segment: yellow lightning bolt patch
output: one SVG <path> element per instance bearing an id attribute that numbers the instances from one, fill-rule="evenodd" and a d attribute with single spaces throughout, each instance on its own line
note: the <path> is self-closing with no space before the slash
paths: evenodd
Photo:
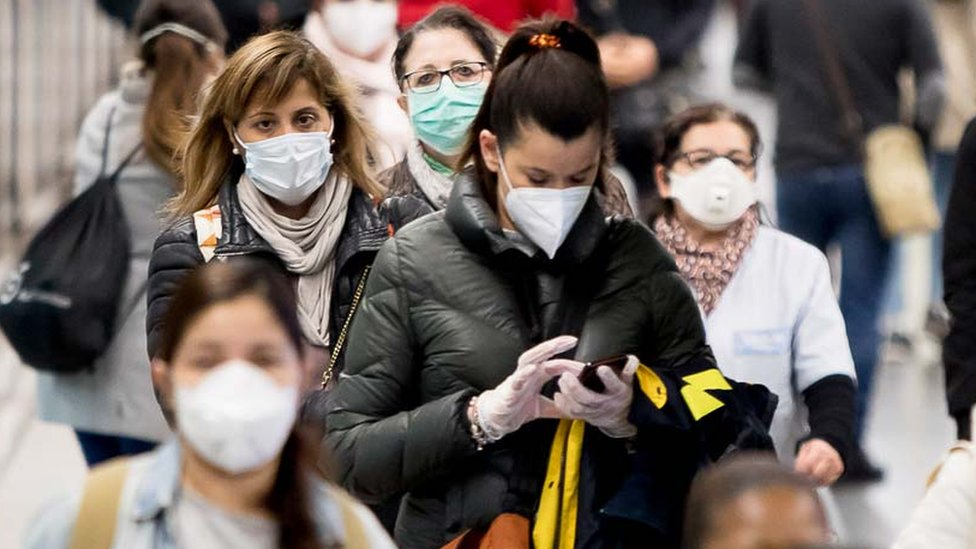
<path id="1" fill-rule="evenodd" d="M 697 421 L 724 406 L 723 402 L 706 391 L 731 391 L 732 387 L 718 369 L 711 369 L 681 378 L 687 385 L 681 388 L 681 393 L 695 421 Z"/>

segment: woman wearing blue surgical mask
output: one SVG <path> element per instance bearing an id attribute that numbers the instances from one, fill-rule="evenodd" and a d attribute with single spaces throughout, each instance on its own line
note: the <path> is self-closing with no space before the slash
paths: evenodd
<path id="1" fill-rule="evenodd" d="M 396 542 L 404 549 L 437 549 L 468 529 L 513 527 L 498 546 L 550 548 L 559 547 L 672 547 L 680 529 L 680 502 L 699 463 L 709 460 L 685 443 L 711 438 L 705 429 L 686 439 L 683 432 L 681 391 L 665 389 L 656 373 L 703 373 L 709 387 L 729 387 L 712 363 L 695 301 L 667 254 L 644 225 L 620 216 L 607 217 L 597 187 L 606 176 L 609 144 L 609 97 L 594 39 L 570 22 L 549 20 L 520 26 L 504 47 L 458 165 L 473 164 L 459 173 L 446 207 L 405 227 L 381 249 L 350 335 L 346 368 L 330 399 L 327 437 L 341 482 L 359 496 L 375 502 L 406 492 L 396 524 Z M 616 355 L 631 355 L 591 371 L 600 384 L 582 385 L 583 362 Z M 694 415 L 716 419 L 730 410 L 720 405 Z M 669 451 L 630 458 L 629 447 Z M 722 438 L 721 453 L 732 441 Z"/>
<path id="2" fill-rule="evenodd" d="M 665 200 L 665 211 L 653 224 L 659 238 L 673 255 L 682 274 L 695 291 L 704 316 L 708 340 L 723 372 L 736 380 L 764 384 L 780 396 L 771 432 L 781 459 L 823 486 L 838 480 L 852 456 L 855 397 L 854 370 L 844 322 L 832 289 L 826 257 L 813 247 L 778 230 L 760 224 L 756 190 L 756 163 L 761 147 L 757 126 L 747 117 L 718 104 L 698 106 L 675 116 L 664 125 L 656 176 L 660 194 Z"/>
<path id="3" fill-rule="evenodd" d="M 400 92 L 390 70 L 390 60 L 398 40 L 397 27 L 398 4 L 396 0 L 316 0 L 306 19 L 303 29 L 304 35 L 329 58 L 342 76 L 356 85 L 361 93 L 358 101 L 366 118 L 375 131 L 378 141 L 373 160 L 376 169 L 386 169 L 402 159 L 413 138 L 409 122 L 404 114 L 395 104 Z"/>
<path id="4" fill-rule="evenodd" d="M 402 161 L 380 175 L 380 181 L 389 190 L 383 207 L 395 231 L 413 220 L 446 207 L 462 155 L 470 137 L 470 128 L 481 106 L 492 77 L 497 48 L 493 32 L 466 9 L 458 6 L 446 6 L 439 8 L 405 32 L 398 44 L 393 56 L 393 69 L 402 92 L 398 100 L 401 107 L 409 116 L 416 140 Z M 632 215 L 623 188 L 615 178 L 608 177 L 604 185 L 607 189 L 605 205 L 608 214 Z"/>
<path id="5" fill-rule="evenodd" d="M 231 547 L 245 549 L 393 548 L 393 544 L 368 510 L 322 477 L 316 468 L 319 458 L 295 423 L 301 395 L 308 383 L 302 329 L 299 325 L 294 294 L 285 276 L 258 260 L 208 264 L 185 277 L 172 296 L 152 373 L 165 401 L 175 411 L 177 436 L 148 455 L 103 465 L 90 474 L 81 497 L 61 498 L 43 513 L 28 536 L 26 547 L 34 549 L 100 548 L 157 549 Z"/>
<path id="6" fill-rule="evenodd" d="M 290 276 L 297 290 L 299 318 L 315 369 L 330 378 L 341 369 L 342 329 L 354 311 L 356 290 L 388 232 L 373 205 L 379 191 L 369 169 L 369 130 L 358 114 L 353 94 L 326 57 L 306 40 L 291 32 L 278 31 L 254 38 L 235 53 L 205 96 L 201 114 L 182 150 L 184 190 L 170 206 L 177 222 L 157 239 L 149 270 L 148 344 L 150 356 L 155 356 L 172 292 L 184 275 L 200 263 L 248 256 L 265 258 Z"/>

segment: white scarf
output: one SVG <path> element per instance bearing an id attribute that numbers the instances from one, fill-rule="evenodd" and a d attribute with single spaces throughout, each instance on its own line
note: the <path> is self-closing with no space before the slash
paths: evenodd
<path id="1" fill-rule="evenodd" d="M 346 217 L 353 186 L 347 178 L 331 172 L 305 217 L 296 220 L 278 214 L 245 174 L 236 187 L 245 218 L 251 227 L 268 242 L 289 272 L 299 275 L 297 286 L 297 295 L 299 318 L 305 336 L 315 345 L 329 346 L 329 330 L 330 308 L 335 271 L 335 254 Z"/>
<path id="2" fill-rule="evenodd" d="M 419 142 L 415 140 L 413 145 L 408 148 L 406 159 L 409 172 L 425 196 L 438 210 L 446 208 L 453 186 L 453 178 L 444 175 L 434 170 L 428 163 L 424 157 L 424 153 Z"/>

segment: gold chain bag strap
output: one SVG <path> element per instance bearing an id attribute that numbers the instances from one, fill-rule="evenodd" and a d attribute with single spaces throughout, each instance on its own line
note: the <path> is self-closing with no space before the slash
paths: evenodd
<path id="1" fill-rule="evenodd" d="M 330 384 L 334 375 L 334 371 L 348 335 L 349 328 L 360 303 L 371 267 L 371 265 L 367 265 L 363 272 L 355 290 L 349 310 L 331 353 L 329 364 L 322 376 L 321 383 L 321 388 L 324 389 Z"/>

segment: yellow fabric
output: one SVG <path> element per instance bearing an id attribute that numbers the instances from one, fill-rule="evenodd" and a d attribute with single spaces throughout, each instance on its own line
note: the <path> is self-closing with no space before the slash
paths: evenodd
<path id="1" fill-rule="evenodd" d="M 665 385 L 661 379 L 653 370 L 640 363 L 636 372 L 636 379 L 641 390 L 658 409 L 662 409 L 667 402 L 667 390 Z"/>
<path id="2" fill-rule="evenodd" d="M 108 549 L 112 547 L 116 528 L 123 487 L 128 474 L 129 462 L 126 458 L 116 458 L 97 467 L 90 472 L 85 483 L 83 495 L 69 546 L 70 549 Z"/>
<path id="3" fill-rule="evenodd" d="M 574 548 L 578 509 L 579 477 L 585 429 L 585 422 L 577 420 L 561 420 L 554 438 L 539 507 L 537 513 L 532 535 L 534 549 L 570 549 Z"/>
<path id="4" fill-rule="evenodd" d="M 681 388 L 681 393 L 693 417 L 697 421 L 724 406 L 723 402 L 706 392 L 718 390 L 731 392 L 732 388 L 718 369 L 711 369 L 681 378 L 687 385 Z"/>

